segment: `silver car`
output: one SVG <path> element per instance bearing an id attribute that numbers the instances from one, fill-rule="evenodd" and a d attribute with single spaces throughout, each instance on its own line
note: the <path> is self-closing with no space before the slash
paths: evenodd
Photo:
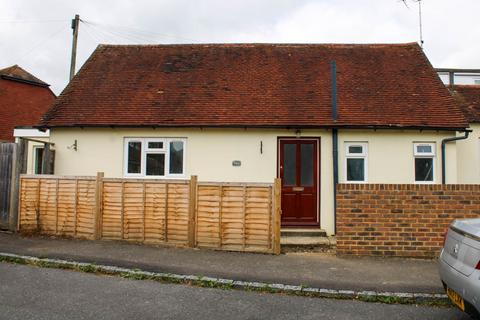
<path id="1" fill-rule="evenodd" d="M 454 220 L 449 228 L 445 237 L 445 242 L 439 258 L 439 270 L 440 276 L 447 294 L 453 303 L 462 310 L 475 317 L 479 317 L 480 313 L 480 219 Z"/>

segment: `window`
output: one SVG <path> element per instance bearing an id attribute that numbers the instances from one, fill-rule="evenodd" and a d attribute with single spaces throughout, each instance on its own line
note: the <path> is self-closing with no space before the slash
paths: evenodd
<path id="1" fill-rule="evenodd" d="M 168 178 L 183 177 L 185 174 L 185 149 L 186 139 L 174 138 L 125 138 L 125 176 L 130 177 L 155 177 Z"/>
<path id="2" fill-rule="evenodd" d="M 480 79 L 474 79 L 474 84 L 476 85 L 480 85 Z"/>
<path id="3" fill-rule="evenodd" d="M 415 176 L 415 183 L 434 183 L 434 173 L 435 143 L 414 143 L 414 154 Z"/>
<path id="4" fill-rule="evenodd" d="M 345 168 L 347 182 L 367 182 L 367 158 L 368 150 L 367 143 L 355 143 L 346 143 L 346 170 Z"/>
<path id="5" fill-rule="evenodd" d="M 43 155 L 44 149 L 45 148 L 37 146 L 35 147 L 34 148 L 34 162 L 33 160 L 34 166 L 34 174 L 42 174 Z"/>

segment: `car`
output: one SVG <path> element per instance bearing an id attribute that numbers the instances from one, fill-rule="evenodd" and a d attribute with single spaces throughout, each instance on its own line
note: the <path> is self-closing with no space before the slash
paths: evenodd
<path id="1" fill-rule="evenodd" d="M 439 258 L 439 271 L 440 277 L 446 292 L 451 301 L 460 309 L 475 318 L 480 318 L 480 218 L 476 219 L 470 219 L 454 220 L 450 225 L 445 235 L 444 245 Z"/>

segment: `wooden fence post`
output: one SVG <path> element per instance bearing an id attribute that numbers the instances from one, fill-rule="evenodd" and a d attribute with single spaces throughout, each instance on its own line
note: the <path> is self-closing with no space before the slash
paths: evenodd
<path id="1" fill-rule="evenodd" d="M 196 235 L 195 233 L 196 215 L 197 189 L 198 179 L 197 175 L 192 175 L 190 180 L 189 203 L 189 207 L 188 230 L 188 247 L 196 247 L 196 240 L 195 242 Z"/>
<path id="2" fill-rule="evenodd" d="M 94 239 L 101 239 L 102 235 L 102 219 L 103 207 L 102 209 L 103 203 L 103 182 L 104 172 L 97 172 L 95 184 L 95 201 L 94 224 Z"/>
<path id="3" fill-rule="evenodd" d="M 10 191 L 9 197 L 10 195 L 9 222 L 9 229 L 12 231 L 18 231 L 18 227 L 20 211 L 20 174 L 26 173 L 26 160 L 28 149 L 28 142 L 20 137 L 18 143 L 15 145 L 12 160 L 11 180 Z"/>
<path id="4" fill-rule="evenodd" d="M 280 240 L 281 232 L 281 179 L 277 177 L 274 181 L 274 198 L 273 215 L 274 219 L 273 228 L 273 237 L 274 241 L 273 246 L 273 253 L 279 255 L 281 252 Z"/>

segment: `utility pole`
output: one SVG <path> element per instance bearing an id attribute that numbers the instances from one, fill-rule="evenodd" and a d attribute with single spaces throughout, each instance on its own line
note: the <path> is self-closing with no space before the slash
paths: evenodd
<path id="1" fill-rule="evenodd" d="M 70 80 L 74 77 L 75 73 L 76 56 L 77 48 L 77 41 L 78 37 L 79 23 L 80 19 L 78 14 L 76 14 L 74 19 L 72 19 L 72 22 L 71 27 L 73 30 L 73 35 L 72 48 L 71 59 L 70 76 Z"/>

